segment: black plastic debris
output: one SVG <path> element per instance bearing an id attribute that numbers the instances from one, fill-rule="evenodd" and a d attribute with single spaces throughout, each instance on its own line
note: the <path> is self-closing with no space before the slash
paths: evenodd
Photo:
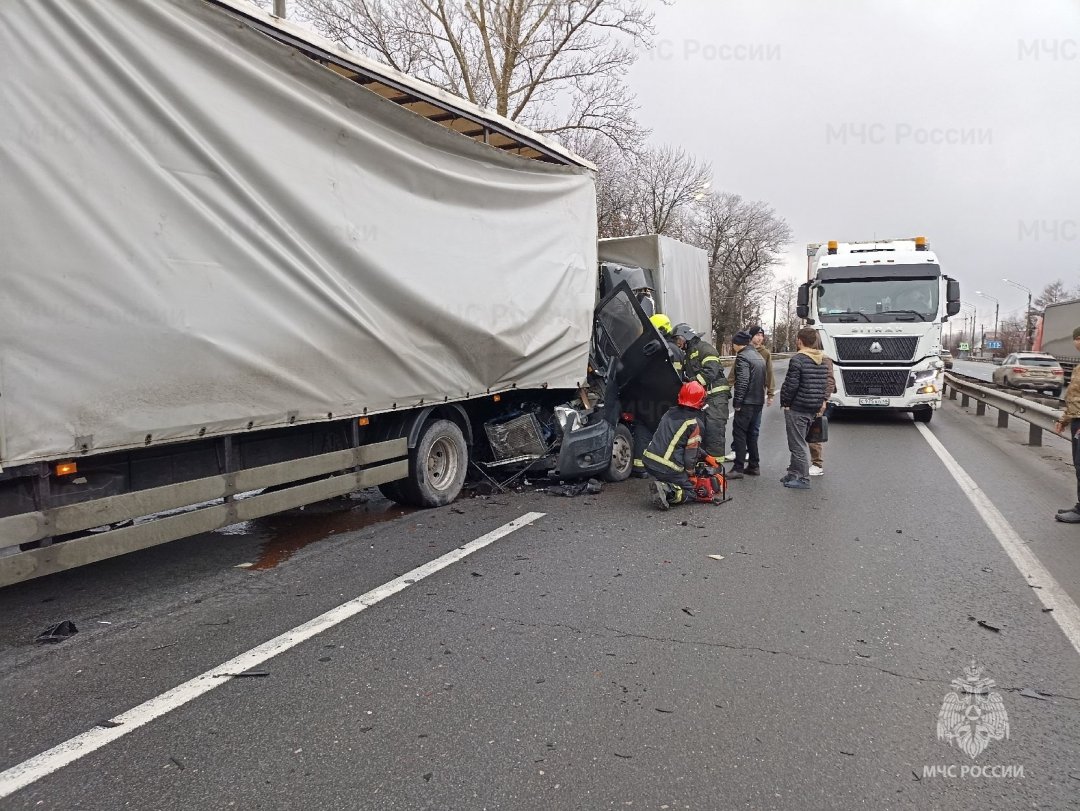
<path id="1" fill-rule="evenodd" d="M 109 729 L 118 727 L 123 725 L 121 723 L 106 719 L 98 722 L 94 725 L 97 727 Z"/>
<path id="2" fill-rule="evenodd" d="M 593 495 L 598 494 L 602 491 L 603 487 L 602 483 L 595 479 L 589 479 L 586 481 L 581 481 L 564 484 L 549 486 L 543 489 L 547 494 L 566 497 L 576 497 L 582 495 Z"/>
<path id="3" fill-rule="evenodd" d="M 269 671 L 263 670 L 250 670 L 242 672 L 215 674 L 219 678 L 229 677 L 234 678 L 250 678 L 267 677 L 270 675 Z"/>
<path id="4" fill-rule="evenodd" d="M 48 628 L 37 636 L 35 641 L 39 643 L 59 643 L 79 632 L 77 628 L 71 620 L 65 620 Z"/>
<path id="5" fill-rule="evenodd" d="M 981 627 L 996 633 L 1001 631 L 999 627 L 992 625 L 983 620 L 977 620 L 977 625 Z"/>

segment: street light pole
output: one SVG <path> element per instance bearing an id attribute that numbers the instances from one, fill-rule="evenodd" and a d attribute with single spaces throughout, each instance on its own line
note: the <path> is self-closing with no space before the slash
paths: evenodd
<path id="1" fill-rule="evenodd" d="M 1003 277 L 1003 281 L 1026 292 L 1027 294 L 1027 308 L 1025 322 L 1027 348 L 1030 352 L 1033 348 L 1033 330 L 1032 307 L 1032 292 L 1030 288 Z"/>

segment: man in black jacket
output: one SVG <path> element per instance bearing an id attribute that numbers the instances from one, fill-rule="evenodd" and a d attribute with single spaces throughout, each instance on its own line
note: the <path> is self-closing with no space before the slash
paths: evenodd
<path id="1" fill-rule="evenodd" d="M 734 412 L 732 436 L 732 445 L 735 456 L 733 469 L 727 474 L 729 479 L 741 479 L 745 475 L 760 475 L 760 459 L 758 443 L 760 416 L 766 401 L 767 375 L 765 358 L 751 346 L 753 336 L 748 331 L 741 331 L 731 338 L 736 355 L 733 370 L 733 389 L 732 404 Z"/>
<path id="2" fill-rule="evenodd" d="M 806 435 L 811 424 L 828 398 L 828 371 L 824 363 L 824 353 L 817 348 L 817 337 L 814 329 L 805 327 L 799 330 L 796 338 L 797 354 L 791 358 L 780 394 L 781 405 L 784 410 L 788 445 L 791 455 L 788 471 L 782 481 L 785 487 L 793 489 L 809 489 L 809 451 Z"/>

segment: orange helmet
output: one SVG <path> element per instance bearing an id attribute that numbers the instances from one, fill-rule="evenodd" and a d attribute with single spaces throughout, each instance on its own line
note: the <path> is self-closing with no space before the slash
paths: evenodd
<path id="1" fill-rule="evenodd" d="M 707 397 L 705 389 L 700 383 L 694 382 L 688 382 L 683 384 L 679 392 L 678 399 L 678 404 L 684 406 L 699 409 L 704 405 Z"/>

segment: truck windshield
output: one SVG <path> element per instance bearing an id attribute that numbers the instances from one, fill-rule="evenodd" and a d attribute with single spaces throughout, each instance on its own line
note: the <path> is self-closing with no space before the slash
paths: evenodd
<path id="1" fill-rule="evenodd" d="M 824 323 L 867 322 L 906 322 L 933 321 L 937 318 L 939 309 L 939 278 L 907 278 L 903 279 L 861 279 L 824 281 L 816 287 L 818 319 Z"/>

